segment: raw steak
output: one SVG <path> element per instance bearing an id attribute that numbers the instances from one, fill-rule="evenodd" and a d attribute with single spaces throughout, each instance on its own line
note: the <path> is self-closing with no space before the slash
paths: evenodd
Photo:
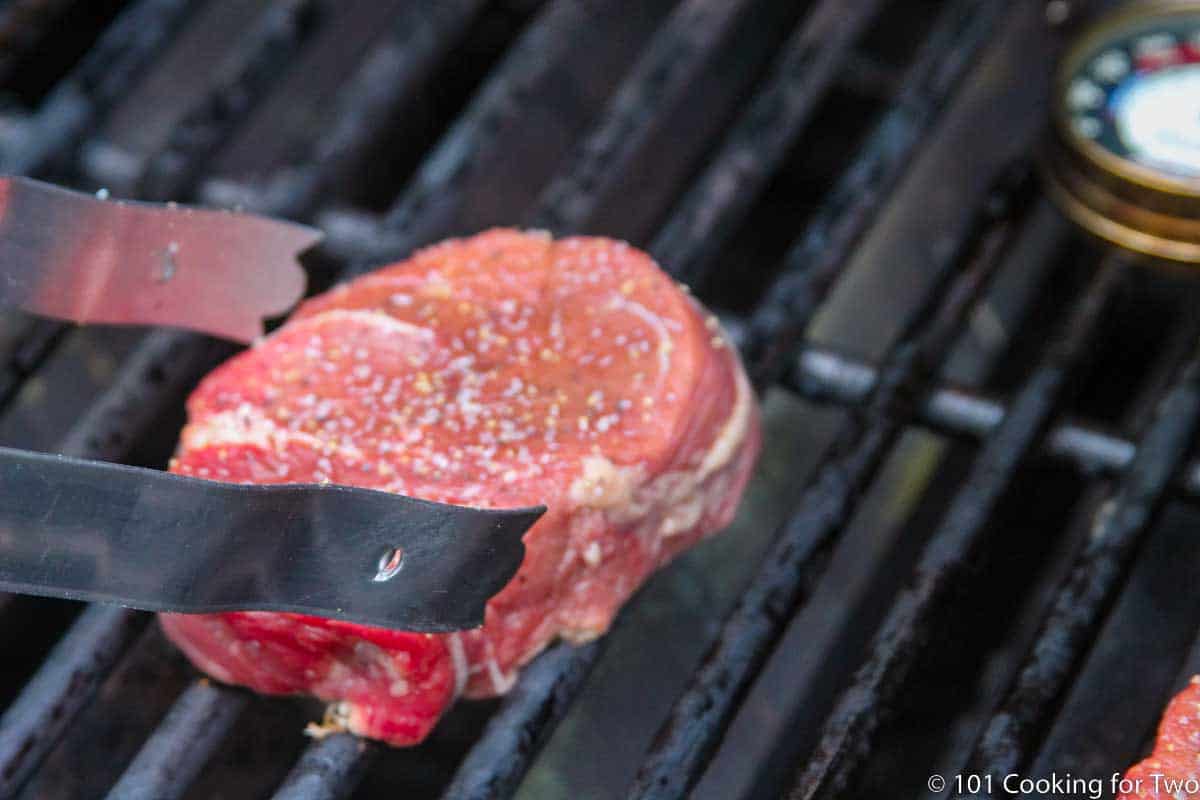
<path id="1" fill-rule="evenodd" d="M 1200 796 L 1200 676 L 1193 678 L 1187 687 L 1168 704 L 1160 724 L 1153 752 L 1146 759 L 1129 769 L 1125 774 L 1118 800 L 1197 800 Z"/>
<path id="2" fill-rule="evenodd" d="M 487 697 L 508 691 L 520 667 L 558 636 L 580 644 L 604 633 L 621 605 L 655 568 L 731 520 L 761 443 L 756 403 L 738 361 L 715 322 L 646 255 L 618 241 L 499 230 L 446 242 L 307 302 L 282 329 L 207 376 L 189 400 L 189 416 L 173 471 L 228 481 L 262 483 L 327 481 L 393 491 L 444 502 L 490 507 L 546 505 L 549 512 L 525 535 L 526 557 L 515 579 L 489 603 L 483 628 L 453 635 L 428 635 L 385 630 L 290 614 L 244 612 L 202 616 L 163 615 L 162 627 L 199 667 L 218 679 L 271 693 L 307 693 L 333 702 L 325 724 L 402 746 L 420 741 L 456 696 Z"/>

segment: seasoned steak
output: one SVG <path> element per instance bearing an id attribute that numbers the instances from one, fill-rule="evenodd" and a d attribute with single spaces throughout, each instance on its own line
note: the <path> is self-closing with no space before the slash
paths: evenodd
<path id="1" fill-rule="evenodd" d="M 1200 800 L 1200 676 L 1197 676 L 1168 705 L 1160 723 L 1153 751 L 1147 758 L 1129 769 L 1124 776 L 1118 800 Z"/>
<path id="2" fill-rule="evenodd" d="M 643 253 L 623 243 L 600 238 L 553 239 L 540 233 L 494 230 L 466 239 L 448 241 L 312 299 L 282 329 L 208 375 L 189 400 L 189 418 L 172 471 L 239 483 L 330 482 L 397 492 L 448 503 L 488 507 L 548 506 L 548 511 L 525 536 L 526 557 L 513 581 L 489 603 L 482 629 L 441 636 L 392 631 L 292 614 L 245 612 L 198 616 L 162 615 L 163 628 L 200 668 L 218 679 L 270 693 L 307 693 L 333 702 L 326 724 L 401 746 L 420 742 L 455 696 L 486 697 L 507 692 L 521 667 L 555 638 L 581 643 L 603 634 L 619 608 L 655 568 L 731 520 L 760 447 L 757 405 L 737 358 L 714 320 Z"/>

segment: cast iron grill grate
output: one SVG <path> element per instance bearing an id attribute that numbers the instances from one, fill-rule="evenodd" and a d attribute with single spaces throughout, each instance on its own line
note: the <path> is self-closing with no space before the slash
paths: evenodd
<path id="1" fill-rule="evenodd" d="M 330 239 L 310 265 L 317 284 L 348 277 L 444 236 L 504 223 L 627 236 L 721 311 L 763 397 L 786 395 L 845 410 L 806 470 L 787 476 L 786 506 L 725 615 L 715 608 L 690 674 L 642 725 L 659 733 L 600 786 L 632 797 L 731 796 L 719 772 L 756 721 L 755 688 L 791 657 L 789 643 L 835 580 L 859 517 L 918 428 L 950 443 L 942 469 L 916 492 L 908 538 L 859 559 L 870 586 L 843 642 L 763 742 L 746 743 L 752 767 L 738 792 L 827 799 L 883 787 L 889 796 L 927 796 L 923 777 L 937 770 L 1003 774 L 1063 763 L 1121 769 L 1137 755 L 1168 691 L 1197 661 L 1191 650 L 1198 604 L 1184 605 L 1162 625 L 1176 645 L 1145 687 L 1135 709 L 1122 737 L 1087 751 L 1068 737 L 1067 709 L 1111 699 L 1096 662 L 1127 629 L 1155 543 L 1187 522 L 1169 502 L 1200 495 L 1200 462 L 1188 458 L 1200 410 L 1196 289 L 1188 279 L 1140 272 L 1078 240 L 1040 198 L 1030 163 L 1046 86 L 1027 76 L 1048 70 L 1055 41 L 1040 1 L 946 0 L 907 4 L 879 0 L 690 0 L 626 3 L 615 0 L 390 2 L 133 0 L 92 20 L 94 42 L 47 91 L 34 92 L 21 66 L 34 50 L 52 49 L 82 3 L 13 1 L 0 8 L 0 82 L 15 100 L 0 114 L 0 168 L 135 197 L 224 203 L 323 225 Z M 283 704 L 200 680 L 158 639 L 145 614 L 95 605 L 80 612 L 39 664 L 14 669 L 13 699 L 0 722 L 0 796 L 170 798 L 190 796 L 367 797 L 396 779 L 410 791 L 461 799 L 554 794 L 525 780 L 558 726 L 602 680 L 609 637 L 583 647 L 555 646 L 530 665 L 508 698 L 445 721 L 459 735 L 403 754 L 337 734 L 305 746 L 251 747 L 246 739 L 298 738 Z M 190 334 L 160 330 L 115 348 L 124 357 L 71 425 L 22 443 L 91 458 L 160 462 L 186 390 L 233 349 Z M 0 330 L 0 436 L 43 410 L 45 393 L 60 394 L 54 365 L 91 334 L 9 314 Z M 887 339 L 871 358 L 815 336 L 846 286 L 879 262 L 882 241 L 910 254 L 908 304 L 883 293 L 863 316 L 863 336 Z M 950 377 L 1013 273 L 1036 285 L 999 340 L 994 375 L 971 386 Z M 1046 474 L 1045 502 L 1060 511 L 1044 523 L 1038 575 L 1008 581 L 1007 526 L 1031 481 Z M 221 66 L 131 132 L 117 122 L 137 118 L 138 86 L 187 75 L 189 51 Z M 925 160 L 967 165 L 931 190 L 925 239 L 905 251 L 903 218 Z M 972 108 L 997 96 L 1000 81 L 1020 112 L 957 153 L 947 143 Z M 948 698 L 943 735 L 921 730 L 921 704 L 966 663 L 979 696 Z M 961 660 L 938 634 L 978 612 L 1003 624 L 977 626 Z M 224 12 L 253 20 L 214 57 L 204 31 Z M 18 614 L 65 625 L 49 602 L 10 600 L 0 607 L 0 628 Z M 293 105 L 289 92 L 322 69 L 337 75 Z M 255 172 L 244 155 L 264 129 L 275 131 Z M 917 730 L 923 758 L 898 768 L 896 754 Z M 321 59 L 335 39 L 355 58 L 336 66 Z M 129 713 L 103 722 L 92 706 Z M 1128 366 L 1127 386 L 1104 386 Z M 634 626 L 625 613 L 612 637 Z"/>

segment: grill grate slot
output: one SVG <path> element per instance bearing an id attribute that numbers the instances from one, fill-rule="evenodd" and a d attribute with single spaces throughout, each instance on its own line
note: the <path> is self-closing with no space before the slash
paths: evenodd
<path id="1" fill-rule="evenodd" d="M 692 286 L 746 216 L 754 200 L 778 168 L 814 110 L 817 102 L 836 78 L 836 68 L 849 56 L 848 49 L 880 7 L 878 0 L 826 1 L 815 7 L 785 45 L 764 86 L 758 91 L 721 145 L 711 164 L 686 192 L 649 249 L 678 278 Z"/>
<path id="2" fill-rule="evenodd" d="M 531 759 L 520 751 L 513 751 L 513 745 L 523 744 L 529 739 L 544 739 L 546 732 L 536 727 L 530 730 L 530 724 L 555 724 L 562 714 L 551 713 L 555 707 L 562 708 L 561 699 L 554 693 L 544 690 L 536 695 L 538 702 L 531 702 L 524 697 L 511 701 L 515 704 L 508 724 L 516 726 L 524 735 L 514 740 L 505 725 L 490 726 L 478 746 L 482 755 L 471 754 L 456 778 L 448 797 L 460 798 L 511 795 L 519 781 L 520 773 L 514 774 L 514 765 L 526 763 Z M 915 81 L 909 84 L 920 88 L 899 107 L 910 114 L 908 106 L 918 98 L 925 101 L 926 113 L 924 122 L 927 126 L 940 102 L 948 96 L 956 74 L 934 59 L 945 58 L 944 34 L 931 37 L 927 53 L 914 70 L 917 76 L 934 75 L 932 98 L 919 93 L 926 86 Z M 545 686 L 561 686 L 578 691 L 584 682 L 575 676 L 585 676 L 599 654 L 597 647 L 591 647 L 573 658 L 559 653 L 553 660 L 560 664 L 561 675 L 555 679 L 539 681 Z M 987 29 L 988 15 L 967 16 L 965 25 L 962 16 L 962 8 L 956 8 L 948 28 L 956 34 L 965 26 L 974 37 L 960 43 L 960 48 L 951 48 L 947 63 L 959 66 L 959 74 L 965 67 L 968 58 L 961 48 L 980 44 Z M 751 129 L 752 122 L 746 121 L 731 134 L 730 145 L 722 150 L 722 156 L 730 161 L 718 160 L 709 175 L 720 175 L 738 161 L 746 131 Z M 868 196 L 857 183 L 865 178 L 883 181 L 879 170 L 852 167 L 849 174 L 854 185 L 844 193 L 835 190 L 834 196 L 864 198 Z M 730 221 L 749 202 L 747 197 L 744 204 L 724 203 L 708 212 L 706 231 Z M 853 221 L 840 252 L 844 253 L 869 222 L 871 205 L 868 200 L 867 208 L 845 216 Z M 808 306 L 806 317 L 802 312 L 790 318 L 796 328 L 803 330 L 819 306 L 821 297 L 833 284 L 833 275 L 823 276 L 820 293 Z M 890 137 L 886 143 L 895 148 L 891 162 L 894 166 L 890 177 L 893 182 L 904 162 L 906 147 Z M 669 269 L 677 267 L 659 238 L 651 249 L 660 254 Z M 767 159 L 778 159 L 789 143 L 782 139 L 768 149 Z M 763 99 L 751 105 L 750 115 L 759 114 L 777 89 L 771 87 Z M 923 120 L 915 120 L 910 129 L 907 147 L 915 145 Z M 682 773 L 687 781 L 695 782 L 701 758 L 697 758 L 690 771 Z M 834 255 L 823 263 L 834 271 L 846 262 Z M 841 220 L 837 215 L 842 209 L 835 200 L 826 219 Z M 673 217 L 666 230 L 682 230 L 681 217 Z M 823 246 L 829 243 L 823 234 L 810 235 L 810 248 L 819 240 Z M 794 136 L 798 131 L 802 117 L 802 113 L 790 133 Z M 680 213 L 693 214 L 695 207 L 685 205 Z M 872 148 L 869 152 L 877 157 L 883 154 L 880 149 Z M 818 87 L 826 78 L 819 72 L 816 77 Z M 748 680 L 758 669 L 750 668 L 744 680 Z M 995 8 L 986 8 L 987 4 L 976 4 L 991 14 Z M 805 28 L 799 34 L 799 41 L 804 41 Z M 764 645 L 758 666 L 766 655 Z M 789 271 L 794 268 L 794 261 L 789 261 Z M 814 25 L 820 25 L 819 16 L 814 19 Z M 880 199 L 875 197 L 874 207 L 878 207 Z M 890 127 L 884 127 L 884 132 L 891 133 Z M 794 80 L 799 80 L 798 76 L 788 74 Z M 755 120 L 754 115 L 743 120 Z M 557 199 L 553 192 L 549 198 Z"/>
<path id="3" fill-rule="evenodd" d="M 98 0 L 88 3 L 81 3 L 74 0 L 13 0 L 0 7 L 4 39 L 0 43 L 0 69 L 4 73 L 0 77 L 6 89 L 5 100 L 19 106 L 34 107 L 56 86 L 95 45 L 99 34 L 109 27 L 126 2 L 122 0 Z"/>
<path id="4" fill-rule="evenodd" d="M 13 317 L 19 328 L 12 337 L 12 347 L 0 345 L 7 354 L 5 362 L 0 367 L 0 413 L 15 399 L 25 381 L 35 373 L 40 365 L 59 343 L 66 332 L 66 327 L 48 320 L 31 318 L 19 318 Z"/>
<path id="5" fill-rule="evenodd" d="M 697 78 L 712 52 L 739 16 L 746 12 L 752 0 L 684 0 L 662 26 L 613 99 L 602 121 L 584 140 L 565 169 L 543 192 L 531 215 L 531 226 L 558 232 L 578 232 L 585 228 L 604 192 L 618 177 L 630 175 L 628 167 L 633 156 L 665 114 L 678 105 L 680 98 Z"/>
<path id="6" fill-rule="evenodd" d="M 565 715 L 576 695 L 580 691 L 603 649 L 605 640 L 601 639 L 579 648 L 561 644 L 555 645 L 526 668 L 500 710 L 489 722 L 481 737 L 464 760 L 443 796 L 443 800 L 481 800 L 512 795 L 555 726 Z"/>
<path id="7" fill-rule="evenodd" d="M 679 797 L 691 789 L 741 700 L 783 631 L 783 625 L 807 599 L 828 564 L 830 550 L 904 428 L 923 386 L 935 373 L 960 334 L 965 317 L 1000 261 L 1003 245 L 1010 237 L 1009 206 L 1021 203 L 1010 194 L 1006 201 L 986 205 L 970 267 L 960 272 L 944 268 L 942 285 L 931 292 L 926 307 L 913 315 L 910 329 L 890 356 L 876 388 L 860 415 L 853 416 L 803 489 L 795 511 L 781 529 L 757 576 L 723 627 L 721 635 L 668 718 L 635 781 L 630 797 Z M 815 296 L 814 310 L 824 298 Z"/>
<path id="8" fill-rule="evenodd" d="M 227 347 L 187 334 L 167 331 L 151 334 L 121 371 L 116 385 L 101 397 L 67 439 L 70 450 L 95 458 L 119 458 L 144 426 L 161 414 L 162 409 L 230 351 Z M 578 4 L 561 2 L 544 12 L 494 75 L 456 129 L 472 135 L 496 126 L 479 121 L 511 114 L 519 107 L 515 96 L 530 90 L 546 68 L 546 41 L 569 40 L 562 29 L 565 24 L 582 25 L 598 10 L 590 9 L 583 15 Z M 44 710 L 55 706 L 59 698 L 41 691 L 29 704 L 40 703 Z M 126 624 L 126 617 L 137 613 L 128 611 L 106 618 L 114 629 Z M 53 741 L 51 734 L 40 737 L 40 756 Z M 188 733 L 183 723 L 171 733 L 174 738 L 186 737 Z M 435 181 L 428 181 L 419 189 L 446 188 Z M 196 737 L 211 751 L 219 742 Z M 85 698 L 77 698 L 70 706 L 76 712 Z M 461 144 L 453 131 L 450 135 L 450 145 Z M 199 745 L 190 757 L 202 757 Z M 112 668 L 112 661 L 104 663 L 104 669 Z M 182 717 L 196 723 L 197 717 Z M 152 381 L 146 380 L 149 375 L 158 376 Z M 453 145 L 448 151 L 455 154 Z"/>
<path id="9" fill-rule="evenodd" d="M 802 351 L 783 382 L 791 391 L 810 400 L 842 406 L 860 406 L 872 392 L 878 379 L 878 368 L 862 360 L 815 345 L 808 345 Z M 1051 428 L 1044 440 L 1044 450 L 1050 456 L 1071 461 L 1081 473 L 1109 476 L 1119 475 L 1131 468 L 1137 449 L 1135 442 L 1106 430 L 1074 422 L 1062 422 Z M 941 386 L 931 391 L 918 408 L 916 421 L 937 433 L 976 441 L 983 440 L 992 435 L 1004 417 L 1005 409 L 1002 402 L 959 387 Z M 1195 497 L 1200 490 L 1200 461 L 1191 461 L 1176 477 L 1176 489 L 1188 497 Z"/>
<path id="10" fill-rule="evenodd" d="M 263 186 L 249 186 L 212 178 L 200 188 L 199 195 L 206 200 L 225 207 L 240 206 L 259 213 L 307 220 L 316 210 L 323 193 L 344 180 L 400 109 L 430 78 L 435 67 L 463 35 L 484 4 L 482 0 L 448 0 L 433 7 L 421 5 L 407 6 L 384 41 L 374 47 L 340 92 L 332 128 L 308 146 L 308 157 L 273 175 Z"/>
<path id="11" fill-rule="evenodd" d="M 314 0 L 291 0 L 272 5 L 249 34 L 244 46 L 244 59 L 232 78 L 218 86 L 174 127 L 163 151 L 153 156 L 137 180 L 137 195 L 142 199 L 163 201 L 189 197 L 205 166 L 295 57 L 306 40 L 313 32 L 321 15 L 319 3 Z"/>
<path id="12" fill-rule="evenodd" d="M 0 172 L 40 175 L 52 164 L 64 162 L 101 115 L 107 111 L 142 71 L 148 68 L 195 6 L 183 0 L 141 0 L 121 15 L 72 73 L 57 85 L 31 117 L 9 121 L 0 162 Z"/>
<path id="13" fill-rule="evenodd" d="M 107 796 L 116 800 L 177 800 L 198 774 L 216 745 L 232 728 L 246 702 L 246 696 L 201 680 L 189 687 L 182 695 Z"/>
<path id="14" fill-rule="evenodd" d="M 0 720 L 0 796 L 11 798 L 39 765 L 53 744 L 147 622 L 146 616 L 113 606 L 89 606 L 72 626 L 69 633 L 56 645 L 39 670 Z"/>
<path id="15" fill-rule="evenodd" d="M 555 0 L 535 18 L 463 113 L 423 163 L 401 197 L 387 211 L 368 251 L 335 254 L 350 262 L 345 276 L 359 274 L 373 265 L 397 259 L 451 231 L 467 200 L 465 193 L 473 178 L 495 157 L 503 133 L 520 113 L 529 113 L 540 84 L 586 30 L 600 24 L 603 12 L 599 4 L 577 3 Z M 510 205 L 502 211 L 509 214 L 514 206 Z"/>
<path id="16" fill-rule="evenodd" d="M 1123 264 L 1114 258 L 1107 263 L 1072 312 L 1061 338 L 1055 343 L 1015 397 L 1003 422 L 981 451 L 926 548 L 915 572 L 917 584 L 900 596 L 876 637 L 872 653 L 831 715 L 813 758 L 802 774 L 792 795 L 799 798 L 830 797 L 845 789 L 867 750 L 882 716 L 897 694 L 918 650 L 929 635 L 937 608 L 951 601 L 961 585 L 967 563 L 985 533 L 990 514 L 1062 401 L 1101 319 L 1103 310 L 1124 273 Z"/>
<path id="17" fill-rule="evenodd" d="M 1068 579 L 1054 600 L 1050 615 L 1013 689 L 998 710 L 970 762 L 970 771 L 1002 777 L 1025 765 L 1029 746 L 1070 678 L 1084 650 L 1090 645 L 1105 608 L 1110 604 L 1137 545 L 1152 524 L 1192 442 L 1200 413 L 1200 359 L 1188 363 L 1179 382 L 1162 402 L 1156 421 L 1139 441 L 1137 451 L 1116 492 L 1095 512 L 1085 546 Z"/>
<path id="18" fill-rule="evenodd" d="M 76 622 L 57 650 L 0 722 L 0 795 L 10 794 L 33 770 L 119 657 L 140 624 L 144 624 L 144 615 L 124 609 L 92 607 Z M 66 454 L 110 460 L 121 459 L 146 427 L 206 372 L 234 351 L 230 346 L 173 330 L 151 333 L 121 370 L 117 380 L 71 431 L 59 449 Z M 265 20 L 248 64 L 270 64 L 291 49 L 289 33 L 300 34 L 294 14 L 304 11 L 308 4 L 292 4 Z M 164 13 L 163 3 L 148 2 L 131 9 L 105 37 L 113 51 L 128 38 L 129 30 L 149 25 L 149 41 L 154 41 L 156 14 Z M 129 51 L 120 67 L 130 76 L 155 54 L 151 49 Z M 201 168 L 199 162 L 211 155 L 210 147 L 174 163 L 188 173 Z M 236 83 L 215 93 L 207 106 L 220 107 L 224 96 L 242 91 Z M 86 86 L 97 55 L 86 60 L 76 81 Z M 35 327 L 49 329 L 53 339 L 60 338 L 65 326 L 35 322 Z M 199 724 L 198 716 L 181 716 L 174 737 L 182 736 L 188 721 Z M 115 92 L 101 101 L 91 98 L 96 115 L 116 98 Z M 220 740 L 196 737 L 213 748 Z M 47 344 L 39 355 L 46 356 L 52 347 Z M 229 703 L 235 702 L 235 693 L 229 692 Z M 223 132 L 232 130 L 232 117 Z M 229 691 L 214 687 L 214 693 Z"/>
<path id="19" fill-rule="evenodd" d="M 142 0 L 126 10 L 106 32 L 81 64 L 59 85 L 32 116 L 11 116 L 0 122 L 0 172 L 44 177 L 67 162 L 95 122 L 114 105 L 126 88 L 150 64 L 186 19 L 192 5 L 182 0 Z M 3 359 L 0 375 L 0 413 L 7 407 L 22 383 L 49 356 L 67 328 L 54 323 L 33 320 L 17 339 L 16 345 Z"/>
<path id="20" fill-rule="evenodd" d="M 798 340 L 817 311 L 826 286 L 831 283 L 901 175 L 924 134 L 951 96 L 952 90 L 996 22 L 1000 11 L 994 4 L 975 1 L 952 4 L 930 36 L 909 73 L 905 91 L 886 114 L 799 239 L 786 255 L 783 271 L 756 310 L 747 330 L 751 377 L 758 386 L 772 385 L 786 369 L 787 358 L 795 349 Z"/>

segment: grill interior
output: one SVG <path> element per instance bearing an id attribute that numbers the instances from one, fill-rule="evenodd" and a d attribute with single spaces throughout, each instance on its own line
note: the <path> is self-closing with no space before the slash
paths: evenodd
<path id="1" fill-rule="evenodd" d="M 1045 119 L 1052 54 L 1099 2 L 1074 4 L 1065 22 L 1034 0 L 674 0 L 441 0 L 437 3 L 355 0 L 9 0 L 0 4 L 0 168 L 125 197 L 238 207 L 319 224 L 328 240 L 307 262 L 315 291 L 443 237 L 504 223 L 623 237 L 647 249 L 722 316 L 746 358 L 764 405 L 768 449 L 736 523 L 653 579 L 599 643 L 548 650 L 502 701 L 459 704 L 421 748 L 389 751 L 342 734 L 311 742 L 299 733 L 321 710 L 309 701 L 259 697 L 201 680 L 141 612 L 22 597 L 0 597 L 0 634 L 12 645 L 0 666 L 0 797 L 160 798 L 589 797 L 926 797 L 932 772 L 1110 777 L 1144 753 L 1163 703 L 1200 665 L 1200 598 L 1189 593 L 1200 557 L 1193 500 L 1200 495 L 1200 464 L 1188 456 L 1200 410 L 1200 290 L 1192 276 L 1143 270 L 1077 236 L 1041 196 L 1030 162 Z M 232 348 L 188 333 L 67 327 L 6 312 L 0 316 L 0 444 L 162 467 L 172 450 L 187 391 Z"/>

